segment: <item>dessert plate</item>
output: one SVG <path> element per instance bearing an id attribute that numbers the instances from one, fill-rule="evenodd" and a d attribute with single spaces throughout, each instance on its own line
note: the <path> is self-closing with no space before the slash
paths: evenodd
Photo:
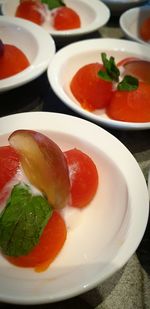
<path id="1" fill-rule="evenodd" d="M 58 37 L 63 39 L 65 40 L 70 37 L 79 36 L 90 33 L 97 30 L 101 27 L 105 25 L 108 21 L 110 17 L 110 11 L 108 7 L 102 2 L 98 0 L 65 0 L 64 3 L 69 7 L 76 11 L 79 15 L 81 20 L 81 27 L 77 29 L 67 30 L 55 30 L 52 25 L 51 16 L 50 18 L 51 11 L 48 16 L 48 17 L 43 24 L 42 27 L 53 36 L 56 38 Z M 7 0 L 2 4 L 1 11 L 2 9 L 2 14 L 10 16 L 15 16 L 16 9 L 19 4 L 19 0 Z"/>
<path id="2" fill-rule="evenodd" d="M 33 80 L 42 74 L 47 68 L 55 53 L 55 44 L 53 38 L 45 31 L 40 27 L 32 23 L 19 18 L 12 17 L 6 16 L 0 16 L 0 37 L 4 44 L 10 44 L 16 46 L 26 55 L 31 65 L 21 72 L 17 74 L 7 78 L 0 80 L 0 92 L 7 91 L 11 89 L 16 88 L 29 82 Z"/>
<path id="3" fill-rule="evenodd" d="M 104 52 L 109 56 L 107 57 L 114 56 L 116 63 L 125 58 L 131 57 L 135 57 L 143 59 L 150 61 L 149 47 L 138 43 L 127 40 L 112 39 L 108 38 L 104 39 L 93 39 L 75 42 L 63 48 L 56 53 L 53 59 L 48 68 L 48 78 L 52 88 L 57 96 L 61 99 L 60 100 L 70 108 L 85 118 L 97 123 L 100 125 L 109 127 L 117 129 L 135 129 L 133 130 L 150 129 L 150 122 L 125 122 L 111 119 L 106 115 L 105 109 L 98 109 L 93 112 L 87 110 L 82 108 L 80 104 L 73 95 L 70 89 L 70 83 L 77 70 L 83 66 L 90 63 L 95 62 L 101 62 L 101 53 Z"/>
<path id="4" fill-rule="evenodd" d="M 76 147 L 90 156 L 97 166 L 99 178 L 99 183 L 98 190 L 93 200 L 87 207 L 72 213 L 72 216 L 68 217 L 69 224 L 67 238 L 64 246 L 60 253 L 54 261 L 46 271 L 40 273 L 36 272 L 32 269 L 17 267 L 10 264 L 4 257 L 0 256 L 0 300 L 11 303 L 22 304 L 35 304 L 55 302 L 79 295 L 91 289 L 109 277 L 122 267 L 126 263 L 136 250 L 141 241 L 147 224 L 149 209 L 149 200 L 147 186 L 141 170 L 138 164 L 132 155 L 124 145 L 112 135 L 98 126 L 88 121 L 67 115 L 54 113 L 42 112 L 27 112 L 29 113 L 18 114 L 7 116 L 0 119 L 0 146 L 8 144 L 8 137 L 10 133 L 17 129 L 29 129 L 39 131 L 48 136 L 59 145 L 63 151 Z"/>

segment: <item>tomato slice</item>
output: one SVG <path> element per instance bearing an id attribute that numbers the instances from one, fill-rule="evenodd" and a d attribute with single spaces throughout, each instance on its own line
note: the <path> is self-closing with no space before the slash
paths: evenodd
<path id="1" fill-rule="evenodd" d="M 5 43 L 4 48 L 3 54 L 0 58 L 0 80 L 14 75 L 22 71 L 27 68 L 30 64 L 25 54 L 18 48 L 12 45 L 6 44 Z"/>
<path id="2" fill-rule="evenodd" d="M 39 2 L 35 1 L 28 0 L 30 1 L 24 1 L 19 4 L 16 11 L 15 15 L 16 17 L 20 17 L 24 19 L 26 19 L 35 23 L 39 25 L 42 25 L 44 23 L 45 19 L 45 8 L 43 4 Z"/>
<path id="3" fill-rule="evenodd" d="M 72 149 L 65 152 L 65 154 L 69 169 L 70 176 L 71 190 L 70 202 L 71 206 L 77 207 L 80 208 L 87 206 L 91 201 L 95 195 L 97 190 L 98 184 L 98 174 L 97 169 L 92 159 L 87 155 L 81 151 L 77 149 Z"/>
<path id="4" fill-rule="evenodd" d="M 150 84 L 145 83 L 143 82 L 139 82 L 139 86 L 138 89 L 131 91 L 117 91 L 115 92 L 109 105 L 106 110 L 107 115 L 111 118 L 117 120 L 131 122 L 149 122 L 150 120 Z"/>
<path id="5" fill-rule="evenodd" d="M 53 27 L 57 30 L 66 30 L 80 28 L 81 24 L 80 18 L 78 14 L 72 9 L 66 6 L 64 6 L 57 9 L 53 15 L 52 13 L 53 19 Z"/>
<path id="6" fill-rule="evenodd" d="M 5 257 L 9 260 L 8 261 L 17 266 L 24 267 L 33 267 L 37 269 L 37 271 L 43 271 L 43 267 L 44 269 L 49 266 L 58 254 L 62 248 L 66 239 L 67 235 L 67 231 L 65 223 L 63 219 L 59 213 L 55 211 L 54 211 L 45 228 L 39 241 L 39 242 L 30 253 L 25 256 L 15 257 Z"/>
<path id="7" fill-rule="evenodd" d="M 74 96 L 79 102 L 83 108 L 88 110 L 91 111 L 98 109 L 103 108 L 108 105 L 112 95 L 113 89 L 112 82 L 106 81 L 102 79 L 98 76 L 98 71 L 100 70 L 104 70 L 103 65 L 98 63 L 91 63 L 84 66 L 77 71 L 72 80 L 70 86 L 72 92 Z"/>

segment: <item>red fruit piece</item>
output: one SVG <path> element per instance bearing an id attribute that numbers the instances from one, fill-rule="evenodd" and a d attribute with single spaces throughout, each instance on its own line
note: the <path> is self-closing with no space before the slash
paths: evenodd
<path id="1" fill-rule="evenodd" d="M 139 82 L 139 86 L 136 90 L 130 91 L 116 91 L 113 96 L 109 105 L 106 110 L 107 115 L 111 118 L 117 120 L 129 122 L 149 122 L 150 120 L 150 84 Z"/>
<path id="2" fill-rule="evenodd" d="M 17 172 L 20 163 L 18 154 L 16 152 L 12 147 L 8 146 L 3 146 L 1 147 L 0 148 L 0 191 L 2 190 L 7 183 L 8 182 L 14 177 Z"/>
<path id="3" fill-rule="evenodd" d="M 66 239 L 67 233 L 66 227 L 64 221 L 60 215 L 55 211 L 54 211 L 45 228 L 39 241 L 38 245 L 36 245 L 32 251 L 25 256 L 15 257 L 7 257 L 8 260 L 12 263 L 18 266 L 25 267 L 33 267 L 37 268 L 37 271 L 41 271 L 45 270 L 45 268 L 49 266 L 58 254 L 62 248 Z"/>
<path id="4" fill-rule="evenodd" d="M 4 51 L 0 58 L 0 80 L 14 75 L 22 71 L 27 68 L 30 64 L 27 58 L 23 52 L 18 48 L 14 46 L 7 44 L 5 44 L 4 47 Z"/>
<path id="5" fill-rule="evenodd" d="M 139 34 L 141 38 L 145 41 L 149 41 L 150 39 L 150 17 L 148 18 L 146 18 L 142 23 L 139 28 Z"/>
<path id="6" fill-rule="evenodd" d="M 75 207 L 81 208 L 86 206 L 90 203 L 94 196 L 97 190 L 98 184 L 98 174 L 97 169 L 94 163 L 90 157 L 84 153 L 77 149 L 72 149 L 67 151 L 66 150 L 65 154 L 69 168 L 70 176 L 71 189 L 71 193 L 70 204 Z"/>
<path id="7" fill-rule="evenodd" d="M 38 132 L 30 130 L 18 130 L 13 132 L 9 138 L 10 143 L 16 150 L 19 154 L 21 163 L 25 173 L 31 183 L 47 196 L 49 203 L 55 208 L 62 208 L 66 205 L 68 198 L 70 190 L 69 174 L 68 169 L 67 163 L 64 155 L 60 148 L 51 140 L 46 136 Z"/>
<path id="8" fill-rule="evenodd" d="M 100 78 L 98 75 L 99 70 L 104 70 L 103 66 L 101 64 L 97 63 L 92 63 L 86 65 L 78 70 L 74 76 L 70 84 L 70 87 L 72 92 L 75 97 L 80 103 L 83 108 L 88 110 L 91 111 L 102 108 L 106 107 L 108 105 L 112 95 L 113 90 L 112 86 L 112 82 L 106 81 Z"/>
<path id="9" fill-rule="evenodd" d="M 122 74 L 123 76 L 127 75 L 131 75 L 137 78 L 142 81 L 149 83 L 150 83 L 150 62 L 145 60 L 143 60 L 136 58 L 125 58 L 116 65 L 119 66 L 123 66 L 124 70 L 123 74 Z"/>
<path id="10" fill-rule="evenodd" d="M 16 11 L 15 16 L 18 17 L 25 19 L 26 19 L 35 23 L 39 25 L 42 25 L 45 20 L 45 9 L 44 5 L 39 2 L 35 1 L 28 0 L 30 1 L 25 1 L 21 2 L 19 6 L 18 6 Z"/>
<path id="11" fill-rule="evenodd" d="M 68 7 L 64 6 L 59 8 L 54 12 L 56 13 L 52 13 L 53 19 L 53 27 L 57 30 L 66 30 L 80 28 L 81 24 L 80 18 L 78 14 L 72 9 Z"/>

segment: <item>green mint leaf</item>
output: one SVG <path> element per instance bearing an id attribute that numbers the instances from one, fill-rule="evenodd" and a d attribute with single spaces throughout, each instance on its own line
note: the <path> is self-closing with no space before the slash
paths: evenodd
<path id="1" fill-rule="evenodd" d="M 103 64 L 107 74 L 110 78 L 111 82 L 112 81 L 118 82 L 119 80 L 120 72 L 115 63 L 114 57 L 110 57 L 110 59 L 107 59 L 107 57 L 106 53 L 101 53 L 101 56 Z M 103 78 L 102 75 L 101 77 Z M 105 75 L 104 78 L 105 80 Z"/>
<path id="2" fill-rule="evenodd" d="M 112 81 L 112 79 L 107 72 L 105 72 L 101 70 L 98 72 L 98 76 L 102 78 L 104 80 L 108 81 Z"/>
<path id="3" fill-rule="evenodd" d="M 129 91 L 136 90 L 138 87 L 139 83 L 138 79 L 132 76 L 128 75 L 127 74 L 119 84 L 118 83 L 117 89 L 121 91 Z"/>
<path id="4" fill-rule="evenodd" d="M 4 52 L 4 45 L 1 39 L 0 42 L 0 56 L 2 56 Z"/>
<path id="5" fill-rule="evenodd" d="M 38 243 L 43 230 L 52 214 L 52 209 L 45 198 L 39 195 L 33 195 L 28 185 L 18 183 L 20 184 L 15 185 L 13 189 L 10 197 L 5 208 L 0 216 L 0 247 L 4 255 L 13 256 L 18 257 L 19 256 L 28 254 Z"/>
<path id="6" fill-rule="evenodd" d="M 41 2 L 47 4 L 49 9 L 50 10 L 63 6 L 65 6 L 65 3 L 61 0 L 41 0 Z"/>

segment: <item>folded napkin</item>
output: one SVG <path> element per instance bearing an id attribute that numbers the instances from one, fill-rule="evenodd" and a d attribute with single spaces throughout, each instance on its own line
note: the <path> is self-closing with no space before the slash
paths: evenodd
<path id="1" fill-rule="evenodd" d="M 81 296 L 87 303 L 91 305 L 92 308 L 99 309 L 150 309 L 150 279 L 147 274 L 142 267 L 136 255 L 133 255 L 128 262 L 123 268 L 111 277 L 94 289 L 86 293 Z"/>

